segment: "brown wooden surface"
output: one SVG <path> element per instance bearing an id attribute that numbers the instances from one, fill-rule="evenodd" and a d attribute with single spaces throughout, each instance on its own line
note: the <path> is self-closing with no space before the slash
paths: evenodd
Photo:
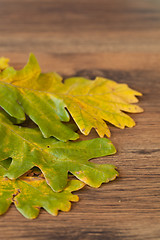
<path id="1" fill-rule="evenodd" d="M 68 213 L 60 213 L 58 217 L 53 217 L 42 210 L 38 220 L 27 220 L 18 213 L 13 205 L 5 215 L 0 217 L 0 239 L 18 239 L 50 240 L 55 239 L 100 240 L 105 239 L 110 240 L 137 239 L 160 239 L 160 109 L 160 0 L 154 0 L 109 0 L 61 0 L 57 1 L 51 0 L 0 0 L 0 55 L 8 56 L 17 68 L 22 67 L 27 60 L 30 50 L 35 53 L 44 71 L 57 71 L 65 76 L 79 75 L 93 78 L 98 75 L 110 78 L 119 82 L 126 82 L 131 87 L 144 93 L 139 105 L 144 108 L 145 112 L 141 114 L 132 114 L 137 124 L 133 129 L 120 130 L 112 127 L 112 140 L 118 150 L 115 156 L 103 158 L 96 161 L 116 164 L 120 173 L 120 177 L 111 183 L 105 184 L 99 189 L 93 189 L 86 187 L 79 192 L 80 202 L 72 205 L 72 210 Z M 97 136 L 93 131 L 89 138 Z"/>

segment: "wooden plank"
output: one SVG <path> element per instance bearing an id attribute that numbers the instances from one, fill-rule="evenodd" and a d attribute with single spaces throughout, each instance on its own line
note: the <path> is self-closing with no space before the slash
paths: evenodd
<path id="1" fill-rule="evenodd" d="M 160 155 L 160 80 L 160 50 L 159 46 L 160 28 L 160 1 L 132 1 L 126 0 L 106 1 L 102 0 L 96 1 L 66 1 L 53 1 L 11 0 L 0 0 L 0 12 L 1 18 L 0 33 L 0 53 L 11 58 L 14 67 L 21 68 L 26 61 L 30 50 L 35 53 L 44 71 L 54 70 L 65 76 L 77 75 L 93 78 L 97 76 L 104 76 L 120 82 L 125 82 L 131 87 L 144 93 L 140 100 L 140 105 L 144 108 L 145 112 L 141 114 L 131 114 L 137 124 L 134 128 L 122 130 L 111 127 L 112 133 L 111 139 L 118 150 L 115 156 L 93 160 L 102 163 L 112 163 L 116 165 L 120 173 L 120 177 L 111 183 L 102 185 L 98 190 L 87 187 L 79 191 L 80 202 L 73 204 L 71 212 L 65 213 L 60 213 L 58 217 L 53 217 L 42 210 L 39 218 L 33 221 L 27 220 L 18 213 L 13 205 L 5 215 L 0 217 L 0 239 L 23 239 L 46 240 L 55 239 L 100 240 L 105 239 L 110 240 L 135 239 L 139 240 L 148 239 L 160 239 L 160 199 L 159 195 L 160 183 L 159 179 Z M 93 130 L 89 137 L 81 137 L 84 139 L 98 137 Z"/>
<path id="2" fill-rule="evenodd" d="M 106 52 L 123 52 L 127 51 L 134 52 L 155 52 L 160 51 L 160 46 L 159 42 L 160 36 L 160 13 L 159 15 L 160 4 L 159 0 L 154 0 L 150 1 L 144 0 L 139 1 L 123 0 L 99 0 L 97 3 L 97 0 L 67 0 L 67 2 L 63 0 L 57 1 L 48 0 L 44 1 L 24 0 L 0 0 L 0 14 L 1 18 L 0 31 L 0 52 L 13 51 L 26 53 L 34 50 L 40 52 L 69 53 Z"/>

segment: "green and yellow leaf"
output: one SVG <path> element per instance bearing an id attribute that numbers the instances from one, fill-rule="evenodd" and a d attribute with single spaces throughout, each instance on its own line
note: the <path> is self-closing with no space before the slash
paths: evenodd
<path id="1" fill-rule="evenodd" d="M 67 79 L 63 83 L 61 77 L 56 73 L 41 73 L 41 71 L 37 61 L 33 54 L 31 54 L 27 65 L 22 70 L 18 71 L 15 70 L 10 66 L 0 73 L 0 106 L 12 116 L 21 120 L 25 120 L 25 113 L 38 125 L 44 137 L 48 137 L 53 136 L 62 141 L 73 140 L 78 139 L 78 134 L 68 128 L 62 123 L 69 121 L 70 117 L 68 113 L 69 112 L 73 118 L 82 133 L 88 135 L 91 129 L 94 127 L 101 138 L 105 135 L 110 136 L 110 131 L 105 121 L 106 121 L 122 129 L 126 126 L 132 128 L 135 124 L 134 120 L 124 112 L 134 113 L 143 112 L 142 108 L 134 104 L 138 102 L 137 96 L 141 96 L 141 93 L 131 89 L 125 84 L 119 84 L 111 80 L 99 77 L 97 77 L 94 81 L 79 77 Z"/>
<path id="2" fill-rule="evenodd" d="M 80 181 L 76 180 L 72 180 L 68 181 L 66 188 L 62 192 L 58 193 L 54 192 L 47 184 L 43 176 L 36 177 L 28 176 L 24 176 L 16 180 L 11 180 L 6 177 L 2 177 L 5 173 L 5 169 L 0 165 L 0 215 L 4 214 L 8 209 L 13 202 L 17 209 L 23 216 L 27 218 L 32 219 L 36 218 L 39 214 L 40 208 L 44 208 L 47 212 L 55 216 L 57 215 L 59 210 L 64 211 L 69 211 L 71 207 L 71 201 L 76 203 L 79 199 L 77 195 L 73 195 L 71 192 L 81 189 L 85 184 Z"/>
<path id="3" fill-rule="evenodd" d="M 41 71 L 37 61 L 33 54 L 31 54 L 29 60 L 28 64 L 21 70 L 17 71 L 11 67 L 6 68 L 4 71 L 0 72 L 0 106 L 8 113 L 13 117 L 21 120 L 25 120 L 25 113 L 37 124 L 45 137 L 53 136 L 60 140 L 64 141 L 71 140 L 75 140 L 79 137 L 78 134 L 64 124 L 63 125 L 62 121 L 67 122 L 69 121 L 69 115 L 65 108 L 63 101 L 55 96 L 51 96 L 42 90 L 44 86 L 45 87 L 48 81 L 56 82 L 61 80 L 61 77 L 55 73 L 45 74 L 49 80 L 42 81 L 43 75 L 39 73 L 42 72 Z M 38 90 L 39 83 L 42 88 Z M 32 87 L 33 83 L 35 83 L 35 87 Z M 20 82 L 20 86 L 16 85 Z"/>
<path id="4" fill-rule="evenodd" d="M 67 183 L 68 172 L 70 172 L 80 180 L 92 187 L 99 187 L 103 182 L 107 182 L 115 179 L 118 174 L 113 165 L 107 164 L 99 164 L 87 161 L 90 159 L 104 156 L 114 154 L 116 151 L 111 141 L 105 138 L 98 138 L 91 140 L 75 142 L 70 141 L 65 143 L 53 138 L 44 138 L 39 130 L 13 125 L 4 112 L 0 112 L 0 136 L 1 134 L 0 143 L 0 162 L 8 158 L 12 158 L 11 164 L 5 176 L 11 179 L 16 179 L 35 166 L 41 169 L 47 182 L 54 191 L 60 191 L 64 189 Z"/>

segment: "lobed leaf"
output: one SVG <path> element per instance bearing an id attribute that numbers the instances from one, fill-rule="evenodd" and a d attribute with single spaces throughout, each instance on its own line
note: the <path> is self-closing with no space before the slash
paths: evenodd
<path id="1" fill-rule="evenodd" d="M 129 127 L 133 127 L 135 124 L 134 120 L 122 111 L 133 113 L 136 113 L 144 111 L 139 106 L 131 104 L 139 101 L 135 96 L 141 96 L 141 93 L 138 92 L 131 89 L 125 84 L 119 84 L 111 80 L 100 77 L 98 77 L 93 81 L 84 78 L 77 77 L 73 78 L 65 79 L 64 87 L 57 90 L 59 97 L 61 97 L 65 103 L 68 110 L 72 116 L 79 128 L 83 134 L 88 135 L 92 127 L 95 129 L 101 138 L 105 135 L 110 136 L 110 132 L 108 127 L 105 121 L 109 122 L 117 127 L 122 129 L 126 126 Z"/>
<path id="2" fill-rule="evenodd" d="M 89 159 L 114 154 L 116 151 L 110 140 L 103 138 L 99 138 L 91 140 L 75 142 L 61 142 L 54 138 L 44 138 L 39 130 L 13 125 L 12 123 L 2 111 L 0 114 L 0 136 L 1 134 L 0 143 L 0 162 L 10 157 L 12 161 L 5 176 L 11 179 L 15 179 L 22 175 L 34 166 L 38 167 L 42 171 L 47 182 L 54 191 L 60 191 L 64 189 L 67 183 L 68 172 L 70 172 L 79 179 L 90 186 L 95 187 L 99 187 L 103 183 L 115 179 L 118 174 L 113 165 L 107 164 L 99 164 L 91 162 L 88 162 Z"/>
<path id="3" fill-rule="evenodd" d="M 8 62 L 9 64 L 9 59 L 7 58 L 1 57 L 0 60 L 0 71 L 3 70 L 9 66 L 9 65 Z"/>
<path id="4" fill-rule="evenodd" d="M 72 180 L 68 181 L 66 188 L 62 192 L 58 193 L 54 192 L 47 184 L 43 177 L 33 177 L 25 176 L 20 178 L 16 180 L 11 180 L 6 177 L 3 177 L 5 170 L 1 165 L 0 168 L 0 215 L 4 214 L 8 209 L 13 202 L 17 209 L 24 217 L 31 219 L 35 219 L 39 214 L 41 206 L 49 213 L 55 216 L 57 215 L 59 210 L 64 211 L 69 211 L 71 207 L 71 201 L 76 203 L 79 199 L 77 195 L 73 195 L 71 192 L 81 189 L 84 185 L 83 183 L 77 180 Z"/>
<path id="5" fill-rule="evenodd" d="M 135 124 L 134 120 L 125 113 L 123 112 L 136 113 L 141 112 L 144 110 L 138 106 L 133 104 L 138 102 L 137 96 L 141 96 L 141 93 L 138 92 L 131 89 L 125 84 L 119 84 L 111 80 L 99 77 L 92 81 L 84 78 L 78 77 L 66 79 L 63 84 L 61 77 L 56 73 L 40 73 L 41 71 L 37 61 L 33 54 L 31 54 L 27 65 L 22 70 L 17 71 L 10 67 L 0 73 L 0 106 L 12 116 L 21 120 L 25 120 L 25 113 L 38 125 L 44 137 L 48 137 L 53 136 L 62 141 L 73 140 L 78 139 L 78 134 L 68 128 L 62 123 L 69 121 L 70 117 L 68 111 L 71 115 L 82 133 L 88 135 L 91 129 L 94 127 L 101 138 L 105 135 L 110 136 L 110 131 L 105 121 L 106 121 L 122 129 L 126 126 L 132 128 Z"/>
<path id="6" fill-rule="evenodd" d="M 17 71 L 11 67 L 6 68 L 4 71 L 0 72 L 0 106 L 9 114 L 13 117 L 21 120 L 25 120 L 25 113 L 37 124 L 42 132 L 44 137 L 49 138 L 47 137 L 53 136 L 60 140 L 64 141 L 71 140 L 75 140 L 80 136 L 70 128 L 66 125 L 62 123 L 62 121 L 67 122 L 69 121 L 69 115 L 65 108 L 63 101 L 55 96 L 52 96 L 44 91 L 43 90 L 47 84 L 51 82 L 55 87 L 55 83 L 61 80 L 61 78 L 58 74 L 54 73 L 50 73 L 46 74 L 47 80 L 43 78 L 43 74 L 40 73 L 41 71 L 38 63 L 36 59 L 33 54 L 31 54 L 27 65 L 21 70 Z M 39 85 L 40 85 L 42 89 L 39 89 Z"/>

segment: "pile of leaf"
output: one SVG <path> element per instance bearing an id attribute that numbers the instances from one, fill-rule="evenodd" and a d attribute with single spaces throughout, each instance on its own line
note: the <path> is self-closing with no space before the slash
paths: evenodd
<path id="1" fill-rule="evenodd" d="M 57 215 L 58 210 L 65 211 L 69 211 L 71 206 L 71 201 L 78 201 L 78 196 L 71 193 L 82 188 L 85 184 L 97 188 L 103 183 L 108 182 L 115 179 L 118 173 L 113 165 L 109 164 L 102 164 L 94 163 L 88 160 L 99 157 L 115 154 L 116 150 L 110 140 L 103 136 L 110 136 L 110 131 L 106 123 L 106 121 L 122 129 L 126 126 L 132 128 L 135 124 L 134 120 L 124 112 L 134 113 L 143 112 L 141 108 L 133 103 L 139 102 L 136 97 L 142 94 L 131 89 L 125 84 L 119 84 L 111 80 L 99 77 L 94 80 L 91 80 L 80 77 L 74 77 L 63 80 L 61 76 L 54 72 L 42 73 L 39 65 L 34 55 L 30 54 L 29 60 L 26 66 L 21 70 L 16 70 L 8 64 L 9 60 L 5 58 L 0 58 L 0 105 L 1 109 L 0 114 L 0 214 L 5 213 L 13 201 L 18 210 L 27 218 L 35 218 L 38 216 L 41 206 L 52 215 Z M 84 135 L 88 135 L 93 127 L 101 137 L 95 139 L 82 141 L 78 140 L 79 136 L 77 129 Z M 73 124 L 69 123 L 72 116 Z"/>

